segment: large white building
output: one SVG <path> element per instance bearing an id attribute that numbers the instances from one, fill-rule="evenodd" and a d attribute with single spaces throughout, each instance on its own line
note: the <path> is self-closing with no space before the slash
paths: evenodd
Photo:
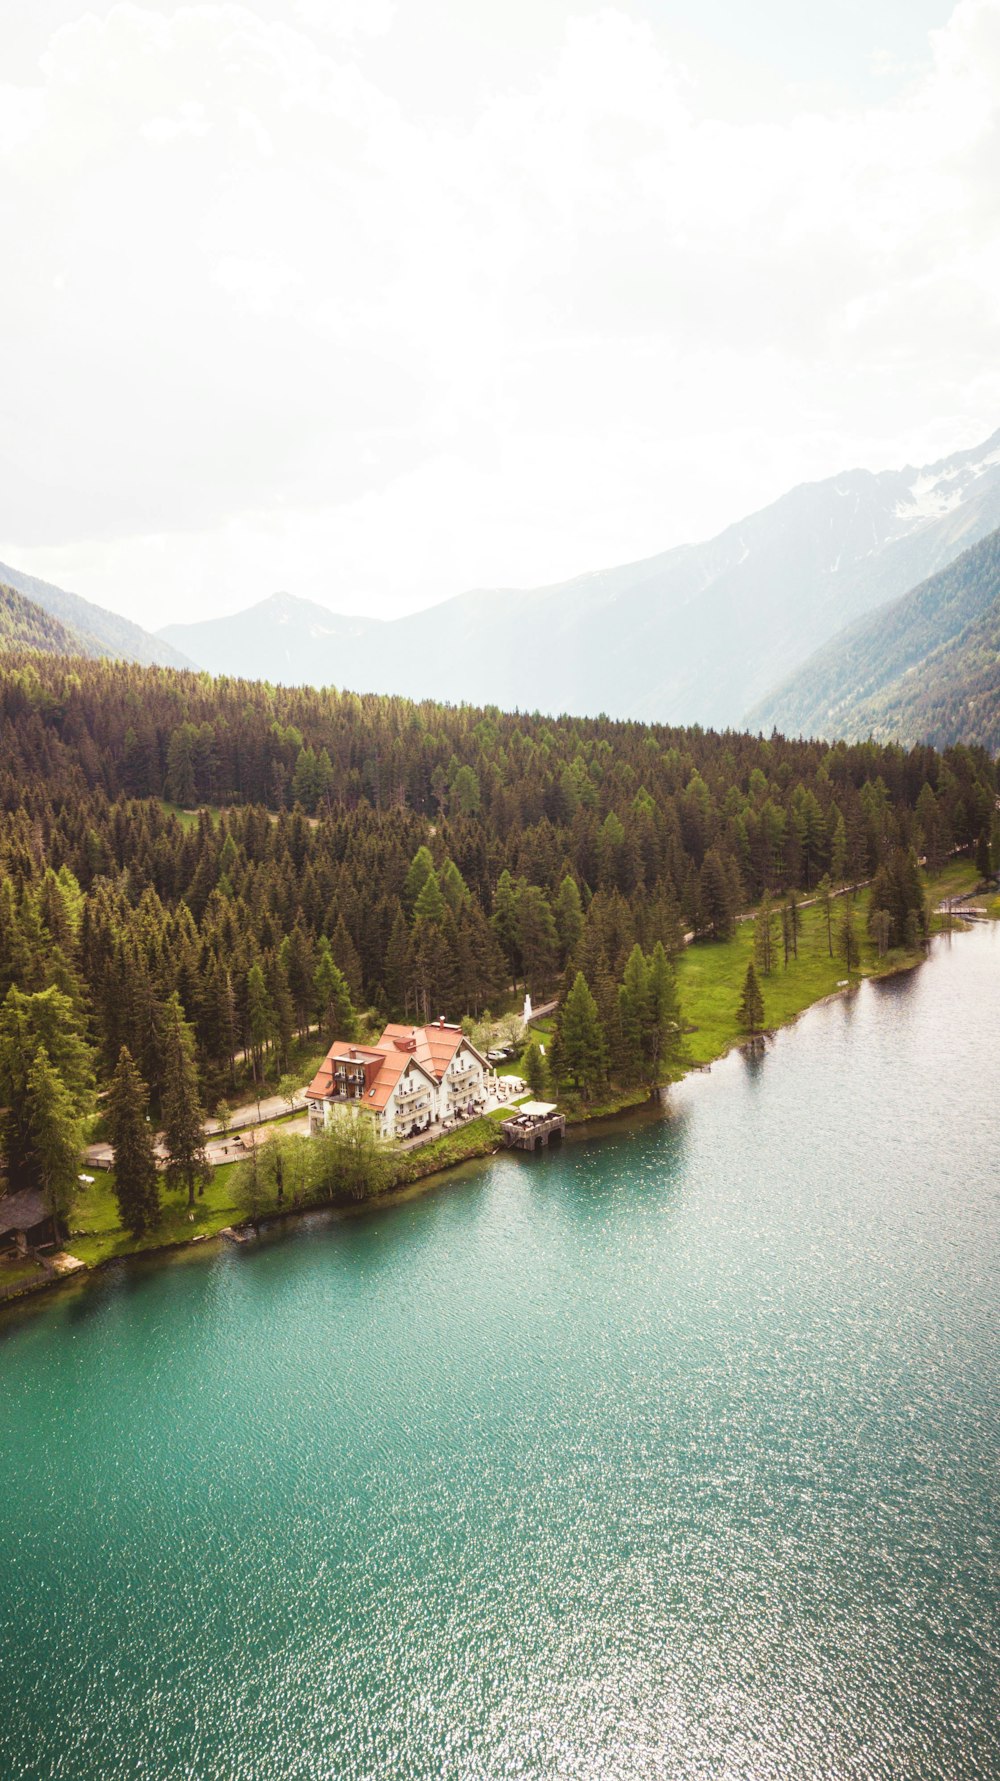
<path id="1" fill-rule="evenodd" d="M 310 1108 L 310 1131 L 321 1130 L 334 1114 L 354 1104 L 373 1114 L 384 1137 L 408 1137 L 440 1121 L 472 1117 L 485 1103 L 490 1065 L 458 1027 L 442 1021 L 421 1028 L 388 1024 L 374 1047 L 336 1040 L 306 1093 Z"/>

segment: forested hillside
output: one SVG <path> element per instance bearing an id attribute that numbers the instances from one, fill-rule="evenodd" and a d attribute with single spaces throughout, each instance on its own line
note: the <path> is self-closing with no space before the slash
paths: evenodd
<path id="1" fill-rule="evenodd" d="M 62 624 L 77 640 L 76 648 L 94 656 L 111 655 L 139 663 L 191 668 L 193 664 L 168 643 L 143 630 L 139 625 L 78 595 L 4 564 L 0 564 L 0 583 L 11 587 Z"/>
<path id="2" fill-rule="evenodd" d="M 0 581 L 0 651 L 28 650 L 69 655 L 85 652 L 80 637 L 17 591 Z"/>
<path id="3" fill-rule="evenodd" d="M 989 837 L 995 796 L 995 768 L 983 751 L 811 744 L 596 720 L 568 720 L 266 686 L 101 661 L 15 654 L 0 662 L 0 1087 L 8 1112 L 3 1138 L 12 1180 L 42 1167 L 34 1118 L 56 1092 L 48 1068 L 78 1111 L 92 1104 L 93 1080 L 108 1082 L 126 1045 L 156 1110 L 210 1105 L 230 1084 L 238 1052 L 279 1071 L 294 1039 L 316 1021 L 330 1038 L 364 1007 L 385 1014 L 460 1017 L 527 985 L 536 999 L 585 976 L 611 1056 L 628 1049 L 629 976 L 658 951 L 676 955 L 685 927 L 719 939 L 731 933 L 735 909 L 761 896 L 901 868 L 908 847 L 941 857 L 952 845 Z M 903 944 L 908 889 L 886 917 L 885 944 Z M 185 816 L 165 804 L 211 806 Z"/>
<path id="4" fill-rule="evenodd" d="M 995 755 L 1000 748 L 1000 530 L 995 530 L 947 567 L 875 615 L 848 630 L 817 654 L 789 681 L 751 714 L 753 722 L 795 733 L 893 738 L 908 744 L 920 739 L 944 747 L 959 739 L 985 747 Z"/>
<path id="5" fill-rule="evenodd" d="M 957 735 L 983 747 L 995 756 L 1000 752 L 1000 597 L 984 616 L 966 628 L 957 638 L 932 651 L 918 667 L 856 706 L 856 732 L 905 740 L 920 737 L 939 747 L 948 745 Z"/>

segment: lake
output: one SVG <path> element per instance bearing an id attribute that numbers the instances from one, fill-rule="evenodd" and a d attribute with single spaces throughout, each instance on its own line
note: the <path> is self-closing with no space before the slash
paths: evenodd
<path id="1" fill-rule="evenodd" d="M 1000 1774 L 996 1720 L 998 1364 L 1000 924 L 937 940 L 928 966 L 812 1010 L 752 1061 L 737 1053 L 671 1091 L 669 1119 L 639 1119 L 536 1157 L 510 1156 L 464 1169 L 421 1198 L 344 1222 L 315 1216 L 249 1247 L 190 1252 L 175 1262 L 127 1266 L 0 1319 L 0 1775 L 7 1781 L 218 1781 L 619 1778 L 957 1781 Z"/>

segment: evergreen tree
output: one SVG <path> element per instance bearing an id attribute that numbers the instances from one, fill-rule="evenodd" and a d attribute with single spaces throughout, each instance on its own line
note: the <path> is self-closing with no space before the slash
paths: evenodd
<path id="1" fill-rule="evenodd" d="M 848 842 L 845 822 L 842 813 L 838 810 L 836 816 L 831 844 L 830 867 L 830 876 L 833 884 L 838 885 L 844 881 L 848 849 Z"/>
<path id="2" fill-rule="evenodd" d="M 522 1075 L 534 1097 L 540 1099 L 544 1097 L 548 1087 L 546 1062 L 538 1041 L 532 1037 L 523 1054 L 521 1065 Z"/>
<path id="3" fill-rule="evenodd" d="M 775 912 L 769 891 L 765 890 L 754 922 L 754 950 L 756 963 L 763 975 L 770 975 L 774 969 L 776 949 L 775 940 Z"/>
<path id="4" fill-rule="evenodd" d="M 820 880 L 817 890 L 817 900 L 820 906 L 826 927 L 828 942 L 828 955 L 833 958 L 833 933 L 832 926 L 833 904 L 831 880 L 828 873 Z"/>
<path id="5" fill-rule="evenodd" d="M 0 1136 L 11 1187 L 41 1185 L 31 1105 L 30 1076 L 33 1063 L 42 1051 L 68 1098 L 73 1113 L 78 1117 L 90 1109 L 93 1091 L 93 1057 L 78 1029 L 76 1012 L 71 999 L 54 987 L 25 995 L 15 984 L 9 990 L 0 1009 Z"/>
<path id="6" fill-rule="evenodd" d="M 122 1224 L 137 1238 L 156 1226 L 160 1214 L 159 1181 L 155 1158 L 153 1136 L 148 1116 L 148 1092 L 127 1048 L 123 1045 L 106 1100 L 106 1120 L 115 1160 L 115 1192 Z"/>
<path id="7" fill-rule="evenodd" d="M 842 912 L 837 937 L 837 953 L 844 961 L 849 974 L 860 964 L 860 950 L 857 934 L 852 897 L 846 894 L 842 901 Z"/>
<path id="8" fill-rule="evenodd" d="M 675 974 L 663 942 L 657 941 L 649 958 L 649 1011 L 650 1021 L 647 1054 L 654 1081 L 658 1076 L 662 1065 L 673 1060 L 679 1053 L 682 1040 L 682 1029 Z"/>
<path id="9" fill-rule="evenodd" d="M 419 847 L 411 862 L 404 884 L 402 901 L 411 918 L 415 911 L 416 902 L 427 879 L 434 871 L 434 860 L 429 848 L 424 844 Z"/>
<path id="10" fill-rule="evenodd" d="M 408 988 L 412 974 L 409 930 L 402 907 L 397 905 L 384 961 L 384 984 L 391 1014 L 398 1015 L 407 1013 Z"/>
<path id="11" fill-rule="evenodd" d="M 77 1190 L 81 1151 L 83 1146 L 83 1128 L 69 1091 L 52 1065 L 44 1045 L 39 1045 L 29 1066 L 27 1078 L 27 1110 L 34 1178 L 40 1186 L 59 1239 L 65 1234 L 67 1217 Z"/>
<path id="12" fill-rule="evenodd" d="M 259 1088 L 263 1080 L 267 1050 L 276 1035 L 276 1015 L 262 967 L 259 962 L 255 962 L 247 976 L 247 1026 L 252 1070 L 255 1085 Z"/>
<path id="13" fill-rule="evenodd" d="M 790 949 L 796 960 L 798 956 L 798 939 L 801 926 L 801 916 L 798 899 L 793 889 L 789 892 L 786 906 Z"/>
<path id="14" fill-rule="evenodd" d="M 554 918 L 547 898 L 538 886 L 530 884 L 522 888 L 517 898 L 516 917 L 517 945 L 527 988 L 537 995 L 550 986 L 556 976 L 558 956 L 558 942 Z"/>
<path id="15" fill-rule="evenodd" d="M 724 940 L 730 938 L 734 931 L 735 903 L 730 879 L 719 853 L 714 847 L 706 853 L 702 866 L 699 881 L 699 898 L 703 923 L 709 929 L 713 940 Z"/>
<path id="16" fill-rule="evenodd" d="M 629 956 L 618 992 L 619 1043 L 615 1058 L 615 1070 L 626 1081 L 637 1081 L 650 1061 L 652 1012 L 649 964 L 637 942 Z"/>
<path id="17" fill-rule="evenodd" d="M 356 1037 L 357 1023 L 346 979 L 334 962 L 329 942 L 322 936 L 317 949 L 317 962 L 313 977 L 314 1005 L 318 1014 L 321 1035 L 328 1040 L 335 1038 L 351 1040 Z"/>
<path id="18" fill-rule="evenodd" d="M 520 975 L 521 963 L 518 941 L 517 907 L 518 903 L 518 892 L 509 870 L 504 869 L 500 876 L 494 898 L 491 925 L 506 958 L 516 987 Z"/>
<path id="19" fill-rule="evenodd" d="M 764 1021 L 764 1002 L 754 963 L 752 959 L 747 968 L 740 1000 L 737 1011 L 737 1018 L 741 1029 L 752 1036 L 762 1032 Z"/>
<path id="20" fill-rule="evenodd" d="M 339 915 L 330 937 L 331 950 L 335 961 L 347 981 L 352 1002 L 356 1008 L 363 1005 L 363 972 L 359 955 L 343 916 Z"/>
<path id="21" fill-rule="evenodd" d="M 596 1003 L 582 972 L 578 972 L 571 988 L 560 1010 L 558 1021 L 558 1055 L 561 1070 L 587 1100 L 603 1085 L 607 1072 L 607 1046 Z"/>
<path id="22" fill-rule="evenodd" d="M 444 919 L 447 907 L 436 871 L 432 867 L 425 879 L 414 906 L 414 919 L 441 923 Z"/>
<path id="23" fill-rule="evenodd" d="M 582 902 L 578 885 L 573 877 L 567 874 L 561 881 L 555 902 L 553 911 L 559 947 L 559 963 L 563 968 L 574 956 L 583 931 L 584 921 Z"/>
<path id="24" fill-rule="evenodd" d="M 167 1003 L 164 1033 L 164 1084 L 162 1109 L 168 1180 L 186 1187 L 189 1207 L 194 1207 L 196 1183 L 204 1180 L 209 1168 L 204 1147 L 204 1114 L 200 1103 L 198 1079 L 194 1058 L 194 1041 L 178 997 L 174 994 Z"/>
<path id="25" fill-rule="evenodd" d="M 470 893 L 464 878 L 453 860 L 449 857 L 444 861 L 439 878 L 439 885 L 443 898 L 453 914 L 457 916 L 460 911 L 470 900 Z"/>

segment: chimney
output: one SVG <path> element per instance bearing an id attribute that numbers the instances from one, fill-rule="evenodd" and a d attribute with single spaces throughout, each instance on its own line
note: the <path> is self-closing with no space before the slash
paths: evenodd
<path id="1" fill-rule="evenodd" d="M 439 1016 L 439 1027 L 444 1029 L 445 1023 L 445 1018 L 443 1014 Z"/>

